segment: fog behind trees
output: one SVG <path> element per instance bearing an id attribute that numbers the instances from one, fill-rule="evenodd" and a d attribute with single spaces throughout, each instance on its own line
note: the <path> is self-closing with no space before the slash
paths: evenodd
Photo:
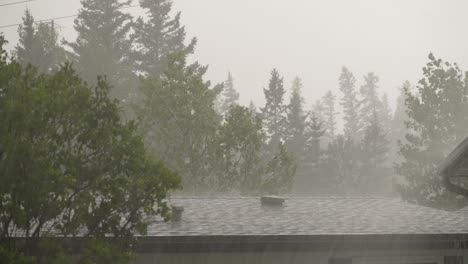
<path id="1" fill-rule="evenodd" d="M 150 154 L 181 175 L 184 193 L 198 194 L 217 193 L 250 195 L 273 194 L 328 195 L 402 195 L 410 199 L 411 193 L 425 184 L 412 178 L 423 173 L 410 164 L 429 162 L 432 171 L 451 147 L 466 135 L 462 118 L 455 117 L 449 124 L 444 116 L 465 111 L 465 103 L 453 102 L 433 113 L 443 118 L 429 122 L 419 115 L 423 105 L 432 103 L 435 107 L 455 99 L 452 93 L 440 94 L 439 89 L 454 89 L 453 93 L 462 96 L 465 85 L 463 63 L 468 59 L 462 48 L 467 41 L 459 35 L 463 3 L 454 2 L 450 5 L 438 2 L 391 2 L 377 4 L 369 1 L 346 3 L 335 1 L 321 4 L 298 1 L 287 4 L 277 1 L 248 3 L 242 2 L 178 1 L 171 6 L 169 1 L 142 1 L 140 6 L 133 1 L 107 1 L 113 6 L 107 6 L 98 1 L 84 1 L 81 9 L 80 4 L 71 3 L 68 8 L 57 6 L 47 10 L 38 2 L 51 0 L 40 0 L 26 4 L 31 12 L 26 14 L 17 6 L 2 7 L 12 10 L 1 20 L 24 18 L 18 34 L 10 26 L 5 33 L 12 56 L 22 65 L 33 64 L 43 73 L 50 74 L 62 62 L 71 60 L 82 78 L 92 85 L 97 84 L 97 75 L 105 75 L 112 86 L 109 95 L 121 103 L 123 118 L 137 120 Z M 78 13 L 76 18 L 35 23 L 31 20 Z M 428 159 L 422 152 L 439 145 L 445 147 Z M 451 130 L 448 141 L 432 132 L 434 126 L 443 131 Z M 432 84 L 435 78 L 452 78 L 453 82 Z M 406 141 L 405 134 L 418 134 L 418 139 Z M 439 57 L 446 61 L 459 63 L 462 67 L 439 62 Z M 426 102 L 425 94 L 431 95 L 430 88 L 437 96 Z M 425 198 L 436 191 L 430 183 Z M 424 66 L 438 68 L 423 75 Z M 107 21 L 120 21 L 107 27 Z M 400 183 L 414 185 L 404 189 Z"/>
<path id="2" fill-rule="evenodd" d="M 370 0 L 348 1 L 309 1 L 295 0 L 286 2 L 274 0 L 238 1 L 221 0 L 179 0 L 174 3 L 173 11 L 182 11 L 181 21 L 187 30 L 188 37 L 198 37 L 197 53 L 191 57 L 208 66 L 207 78 L 217 83 L 224 81 L 229 70 L 236 79 L 236 88 L 240 93 L 240 102 L 247 106 L 252 99 L 258 106 L 264 103 L 262 88 L 268 80 L 267 73 L 275 66 L 284 76 L 287 84 L 300 75 L 304 84 L 304 96 L 309 106 L 329 89 L 338 92 L 337 77 L 343 65 L 348 66 L 358 79 L 370 71 L 374 71 L 380 78 L 381 90 L 388 93 L 390 104 L 394 108 L 401 82 L 407 80 L 416 83 L 429 51 L 449 61 L 456 61 L 463 66 L 468 65 L 468 54 L 464 51 L 468 44 L 468 38 L 462 33 L 468 20 L 463 11 L 468 8 L 466 1 L 459 0 L 447 1 L 374 1 Z M 1 25 L 20 23 L 25 7 L 29 7 L 36 19 L 41 19 L 76 14 L 80 6 L 79 0 L 41 0 L 25 4 L 2 7 Z M 61 27 L 60 34 L 71 41 L 76 35 L 73 29 L 73 18 L 55 21 Z M 15 45 L 17 38 L 16 27 L 4 29 L 10 47 Z M 138 7 L 125 10 L 137 16 L 141 13 Z"/>
<path id="3" fill-rule="evenodd" d="M 84 0 L 80 2 L 37 0 L 26 3 L 0 4 L 0 23 L 10 24 L 0 29 L 0 263 L 68 263 L 66 254 L 73 248 L 73 240 L 38 239 L 56 236 L 67 238 L 82 236 L 83 254 L 79 254 L 79 263 L 129 263 L 137 246 L 138 236 L 146 234 L 149 224 L 158 219 L 176 220 L 171 195 L 194 196 L 376 196 L 399 197 L 406 201 L 447 210 L 467 206 L 467 199 L 449 192 L 438 170 L 440 164 L 455 146 L 468 136 L 468 98 L 467 43 L 462 26 L 467 24 L 461 13 L 466 5 L 461 2 L 397 1 L 331 1 L 321 4 L 304 1 L 259 1 L 149 0 Z M 42 20 L 75 14 L 65 19 Z"/>

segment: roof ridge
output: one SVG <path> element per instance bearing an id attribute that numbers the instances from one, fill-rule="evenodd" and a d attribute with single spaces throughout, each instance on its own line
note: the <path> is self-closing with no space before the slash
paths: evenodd
<path id="1" fill-rule="evenodd" d="M 392 200 L 405 201 L 400 198 L 395 197 L 377 196 L 361 196 L 363 197 L 355 196 L 299 196 L 281 196 L 282 198 L 289 199 L 336 199 L 359 200 L 385 200 L 389 201 Z M 199 200 L 206 199 L 227 199 L 225 200 L 234 199 L 258 199 L 262 196 L 172 196 L 167 199 L 201 199 Z"/>

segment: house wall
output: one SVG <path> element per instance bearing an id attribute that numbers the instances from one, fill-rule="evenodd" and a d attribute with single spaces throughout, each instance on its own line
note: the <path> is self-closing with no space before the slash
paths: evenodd
<path id="1" fill-rule="evenodd" d="M 297 251 L 267 252 L 224 252 L 202 253 L 149 253 L 139 254 L 134 263 L 137 264 L 196 264 L 200 263 L 207 264 L 270 264 L 308 264 L 312 263 L 323 264 L 329 264 L 330 259 L 351 259 L 353 264 L 426 264 L 430 263 L 439 264 L 444 264 L 444 256 L 464 256 L 464 263 L 468 263 L 468 249 L 463 249 L 435 250 L 359 250 L 337 251 L 332 250 L 326 251 Z"/>

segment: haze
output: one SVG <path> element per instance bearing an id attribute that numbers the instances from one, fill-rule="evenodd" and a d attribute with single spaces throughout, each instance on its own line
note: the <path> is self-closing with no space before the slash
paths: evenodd
<path id="1" fill-rule="evenodd" d="M 345 65 L 353 71 L 360 85 L 364 74 L 373 70 L 380 78 L 380 92 L 388 93 L 392 106 L 398 94 L 397 89 L 406 79 L 415 84 L 420 77 L 422 67 L 426 62 L 429 51 L 448 61 L 455 61 L 463 66 L 468 64 L 468 39 L 465 34 L 460 34 L 468 23 L 468 18 L 465 14 L 468 3 L 462 0 L 442 1 L 385 1 L 363 0 L 356 1 L 256 0 L 196 0 L 176 0 L 172 9 L 182 11 L 182 22 L 186 27 L 189 37 L 196 36 L 199 41 L 193 59 L 210 66 L 207 78 L 216 83 L 225 80 L 229 71 L 233 74 L 236 89 L 241 93 L 240 102 L 247 105 L 251 99 L 258 105 L 264 104 L 262 88 L 267 85 L 271 69 L 276 66 L 285 79 L 285 83 L 288 87 L 295 76 L 302 77 L 304 85 L 303 95 L 309 103 L 319 98 L 328 90 L 338 91 L 337 80 L 341 66 Z M 79 0 L 39 0 L 31 3 L 1 7 L 0 25 L 20 23 L 25 8 L 29 7 L 37 20 L 68 15 L 76 14 L 80 5 Z M 73 18 L 56 20 L 61 27 L 61 33 L 71 40 L 75 35 L 73 28 Z M 3 29 L 12 48 L 17 39 L 16 27 Z M 137 13 L 138 8 L 129 8 L 128 12 Z M 2 4 L 10 1 L 0 0 Z"/>

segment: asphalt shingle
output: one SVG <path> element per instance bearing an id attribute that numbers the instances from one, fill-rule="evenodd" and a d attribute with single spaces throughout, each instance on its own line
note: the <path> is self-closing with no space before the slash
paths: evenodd
<path id="1" fill-rule="evenodd" d="M 172 204 L 185 207 L 181 222 L 167 222 L 157 221 L 149 227 L 148 236 L 211 236 L 234 235 L 318 235 L 351 234 L 451 234 L 468 233 L 468 212 L 464 210 L 450 212 L 411 204 L 398 199 L 378 198 L 342 198 L 292 197 L 286 199 L 285 206 L 278 208 L 261 206 L 259 198 L 234 198 L 230 197 L 212 198 L 184 198 L 180 197 L 170 199 Z"/>

